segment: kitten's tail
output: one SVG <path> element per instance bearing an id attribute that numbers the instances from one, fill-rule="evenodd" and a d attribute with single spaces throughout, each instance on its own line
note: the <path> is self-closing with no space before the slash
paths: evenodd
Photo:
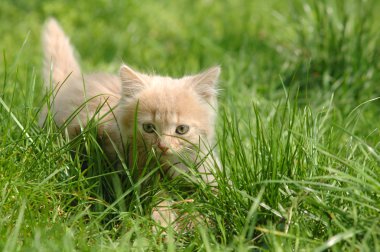
<path id="1" fill-rule="evenodd" d="M 64 32 L 58 23 L 54 18 L 50 18 L 46 21 L 42 37 L 44 54 L 43 72 L 45 84 L 49 88 L 51 82 L 54 86 L 58 83 L 63 83 L 69 75 L 80 76 L 80 68 L 78 63 L 74 55 L 74 51 L 69 39 Z"/>

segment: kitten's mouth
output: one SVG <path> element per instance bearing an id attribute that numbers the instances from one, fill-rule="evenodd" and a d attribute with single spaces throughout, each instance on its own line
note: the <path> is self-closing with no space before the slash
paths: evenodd
<path id="1" fill-rule="evenodd" d="M 159 157 L 168 157 L 173 155 L 175 153 L 170 149 L 168 148 L 163 150 L 163 149 L 158 148 L 156 149 L 155 150 Z"/>
<path id="2" fill-rule="evenodd" d="M 172 155 L 171 154 L 169 151 L 167 151 L 163 152 L 163 151 L 155 149 L 157 150 L 155 150 L 157 157 L 162 158 L 166 158 Z"/>
<path id="3" fill-rule="evenodd" d="M 158 155 L 162 158 L 165 159 L 167 159 L 172 156 L 172 153 L 168 152 L 162 152 Z"/>

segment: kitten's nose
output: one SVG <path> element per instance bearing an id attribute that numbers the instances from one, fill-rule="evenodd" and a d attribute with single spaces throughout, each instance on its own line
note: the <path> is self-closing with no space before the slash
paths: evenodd
<path id="1" fill-rule="evenodd" d="M 169 148 L 165 145 L 160 142 L 158 142 L 158 147 L 162 152 L 164 155 L 168 150 Z"/>

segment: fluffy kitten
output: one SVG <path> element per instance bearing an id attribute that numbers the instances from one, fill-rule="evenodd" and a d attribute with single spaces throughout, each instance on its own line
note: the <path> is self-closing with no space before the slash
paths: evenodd
<path id="1" fill-rule="evenodd" d="M 133 141 L 135 122 L 139 130 L 136 139 L 138 154 L 138 167 L 144 167 L 148 151 L 154 151 L 168 175 L 174 177 L 183 172 L 188 172 L 190 168 L 182 162 L 182 158 L 192 161 L 198 169 L 204 181 L 211 184 L 215 181 L 210 171 L 218 165 L 209 149 L 214 143 L 214 127 L 217 103 L 217 91 L 216 86 L 220 71 L 220 67 L 213 67 L 200 74 L 183 77 L 179 79 L 139 73 L 126 65 L 122 65 L 119 76 L 100 73 L 82 75 L 79 65 L 74 56 L 73 49 L 68 38 L 54 19 L 48 19 L 43 34 L 44 62 L 44 76 L 46 87 L 54 90 L 50 111 L 57 125 L 65 127 L 70 137 L 76 136 L 87 123 L 89 119 L 94 117 L 99 120 L 98 131 L 99 138 L 103 138 L 103 148 L 111 159 L 117 159 L 115 145 L 118 152 L 131 156 L 126 146 Z M 46 109 L 41 116 L 40 124 L 44 123 L 46 116 Z M 133 121 L 137 108 L 137 122 Z M 71 116 L 81 108 L 74 118 Z M 134 161 L 129 158 L 129 166 Z"/>

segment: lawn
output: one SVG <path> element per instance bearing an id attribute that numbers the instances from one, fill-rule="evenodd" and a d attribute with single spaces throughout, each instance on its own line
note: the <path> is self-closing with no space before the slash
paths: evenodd
<path id="1" fill-rule="evenodd" d="M 0 71 L 0 249 L 7 251 L 147 251 L 175 250 L 195 251 L 380 251 L 380 16 L 380 2 L 373 0 L 318 0 L 156 1 L 116 1 L 96 0 L 92 1 L 2 0 L 0 4 L 0 48 L 2 52 Z M 47 100 L 43 90 L 41 32 L 45 20 L 52 15 L 59 21 L 75 46 L 84 70 L 117 73 L 122 61 L 144 72 L 152 72 L 179 77 L 218 64 L 222 67 L 217 130 L 217 149 L 224 169 L 216 174 L 219 185 L 218 194 L 206 187 L 193 185 L 189 191 L 177 180 L 158 180 L 154 170 L 141 177 L 129 177 L 128 184 L 117 181 L 91 129 L 70 142 L 53 123 L 42 129 L 38 126 L 38 113 Z M 179 204 L 178 209 L 190 216 L 203 215 L 209 220 L 184 233 L 168 230 L 165 238 L 156 230 L 161 230 L 149 216 L 162 188 L 177 200 L 192 198 L 194 202 Z"/>

